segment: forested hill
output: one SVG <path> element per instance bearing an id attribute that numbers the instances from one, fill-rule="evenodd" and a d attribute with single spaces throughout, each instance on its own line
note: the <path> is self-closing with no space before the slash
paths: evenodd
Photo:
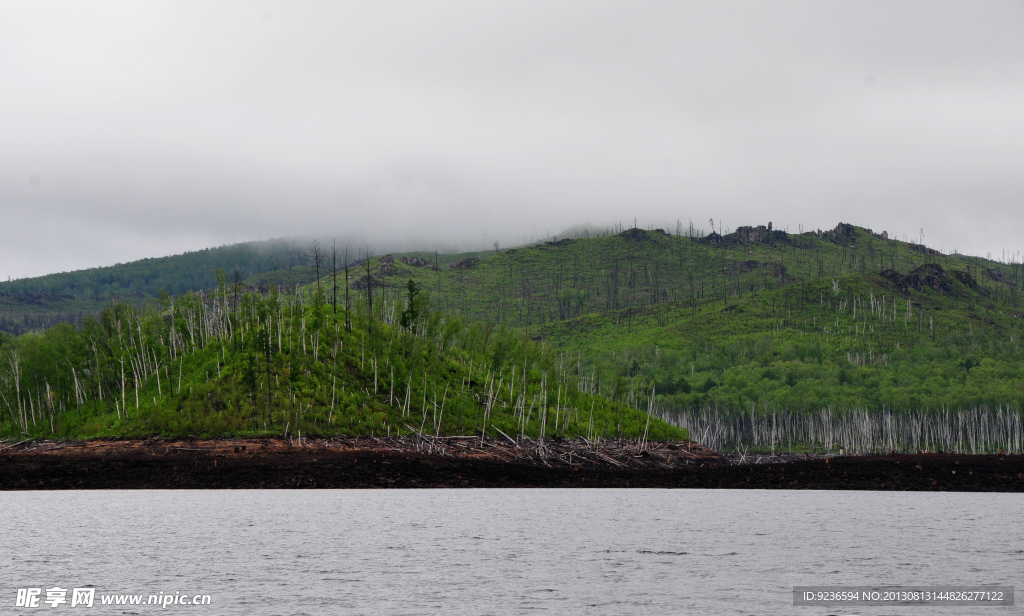
<path id="1" fill-rule="evenodd" d="M 351 301 L 349 307 L 328 304 L 324 295 L 250 291 L 240 294 L 225 284 L 211 293 L 165 298 L 159 310 L 140 310 L 126 303 L 115 304 L 76 327 L 67 324 L 0 342 L 0 437 L 167 437 L 243 435 L 350 436 L 466 435 L 532 439 L 585 437 L 591 442 L 605 438 L 685 439 L 686 432 L 601 394 L 599 385 L 571 358 L 512 331 L 465 323 L 456 316 L 433 311 L 413 292 L 403 307 L 391 302 Z"/>
<path id="2" fill-rule="evenodd" d="M 714 232 L 706 236 L 694 231 L 671 234 L 661 230 L 632 229 L 597 236 L 568 238 L 500 251 L 447 255 L 412 253 L 383 259 L 371 275 L 397 287 L 409 276 L 431 291 L 444 309 L 456 309 L 471 319 L 494 320 L 520 327 L 563 321 L 595 313 L 660 306 L 675 303 L 697 306 L 717 303 L 725 306 L 736 298 L 848 275 L 883 275 L 894 282 L 925 265 L 936 264 L 952 274 L 968 276 L 994 300 L 1016 309 L 1024 282 L 1024 265 L 953 254 L 944 254 L 920 244 L 889 239 L 886 234 L 842 223 L 833 230 L 790 234 L 769 226 L 741 227 L 723 237 Z M 911 280 L 899 284 L 921 285 Z"/>
<path id="3" fill-rule="evenodd" d="M 532 246 L 468 255 L 439 256 L 424 254 L 387 255 L 371 263 L 369 283 L 381 293 L 399 293 L 409 278 L 428 291 L 435 305 L 474 320 L 498 322 L 527 331 L 531 337 L 590 359 L 602 379 L 628 392 L 656 389 L 667 408 L 743 411 L 758 408 L 807 412 L 828 406 L 882 410 L 1024 406 L 1024 353 L 1020 350 L 1023 273 L 1021 264 L 950 254 L 842 223 L 833 230 L 791 234 L 765 227 L 742 227 L 724 236 L 634 229 L 592 237 L 565 238 Z M 366 271 L 353 284 L 366 288 Z"/>
<path id="4" fill-rule="evenodd" d="M 478 401 L 509 388 L 510 361 L 526 362 L 529 396 L 554 397 L 555 423 L 566 434 L 637 435 L 638 415 L 625 420 L 622 409 L 652 406 L 665 417 L 722 416 L 787 413 L 833 421 L 822 409 L 854 410 L 881 418 L 875 427 L 846 422 L 850 430 L 875 434 L 893 422 L 889 413 L 961 413 L 957 427 L 1020 436 L 1024 403 L 1022 264 L 950 254 L 842 223 L 832 230 L 790 234 L 766 226 L 742 227 L 727 235 L 635 229 L 567 238 L 510 249 L 448 255 L 429 253 L 382 254 L 333 277 L 324 266 L 318 281 L 302 246 L 280 257 L 288 268 L 266 271 L 241 283 L 196 280 L 203 293 L 154 303 L 147 312 L 120 301 L 82 327 L 61 326 L 9 340 L 0 332 L 0 386 L 11 432 L 45 430 L 40 421 L 65 421 L 70 434 L 111 434 L 110 430 L 218 433 L 269 430 L 343 428 L 333 425 L 334 378 L 346 393 L 351 430 L 407 429 L 411 396 L 420 396 L 421 412 L 434 395 L 455 390 L 466 415 L 432 417 L 436 431 L 461 432 L 487 418 Z M 495 425 L 527 434 L 541 426 L 522 424 L 530 409 L 517 408 Z M 358 322 L 351 333 L 338 330 L 346 304 Z M 603 425 L 598 431 L 581 413 L 589 400 Z M 256 281 L 289 282 L 286 293 L 259 289 Z M 562 395 L 574 396 L 571 422 L 561 415 Z M 150 281 L 150 288 L 175 288 L 169 266 L 165 285 Z M 334 352 L 356 353 L 346 363 L 336 363 Z M 513 390 L 506 391 L 503 405 L 520 404 Z M 934 424 L 938 434 L 955 429 L 945 420 Z M 914 419 L 906 428 L 918 436 L 923 424 Z M 19 377 L 10 358 L 21 357 Z M 231 262 L 218 265 L 230 278 Z"/>
<path id="5" fill-rule="evenodd" d="M 165 257 L 144 259 L 128 263 L 4 282 L 0 282 L 0 332 L 18 334 L 51 326 L 59 322 L 80 323 L 86 315 L 96 314 L 113 300 L 132 302 L 156 298 L 161 290 L 173 295 L 215 288 L 218 283 L 216 276 L 219 269 L 229 278 L 236 276 L 251 282 L 259 282 L 261 276 L 274 271 L 273 280 L 279 284 L 295 284 L 307 281 L 311 276 L 305 266 L 305 247 L 301 242 L 286 240 L 268 240 L 229 245 Z"/>

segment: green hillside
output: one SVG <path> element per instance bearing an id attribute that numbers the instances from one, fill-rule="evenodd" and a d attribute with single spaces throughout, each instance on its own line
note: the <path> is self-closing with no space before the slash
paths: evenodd
<path id="1" fill-rule="evenodd" d="M 662 404 L 675 409 L 714 408 L 733 412 L 752 409 L 814 411 L 824 406 L 908 410 L 1011 404 L 1019 407 L 1024 398 L 1024 355 L 1020 351 L 1022 266 L 957 255 L 945 255 L 921 245 L 889 239 L 862 228 L 842 224 L 830 231 L 793 235 L 763 227 L 742 227 L 727 236 L 669 233 L 636 229 L 595 237 L 568 238 L 527 247 L 478 254 L 442 256 L 418 254 L 388 256 L 371 264 L 371 279 L 382 295 L 393 294 L 410 278 L 432 292 L 442 306 L 472 320 L 500 322 L 563 350 L 590 359 L 595 376 L 615 395 L 629 400 L 654 387 Z"/>
<path id="2" fill-rule="evenodd" d="M 229 279 L 237 277 L 249 284 L 256 285 L 273 281 L 280 285 L 291 285 L 307 282 L 312 276 L 304 266 L 306 248 L 286 239 L 228 245 L 166 257 L 145 259 L 124 264 L 8 281 L 0 283 L 0 332 L 18 334 L 45 328 L 61 322 L 81 323 L 87 315 L 96 315 L 114 299 L 139 305 L 158 297 L 160 290 L 175 296 L 191 291 L 210 290 L 217 286 L 217 272 L 222 270 Z"/>
<path id="3" fill-rule="evenodd" d="M 841 424 L 844 443 L 896 443 L 887 426 L 900 425 L 904 447 L 974 443 L 995 450 L 1020 441 L 1024 396 L 1022 265 L 944 253 L 842 223 L 833 230 L 791 234 L 765 227 L 742 227 L 726 235 L 640 229 L 590 234 L 504 250 L 448 255 L 429 253 L 386 254 L 361 263 L 336 278 L 295 258 L 239 281 L 225 275 L 205 295 L 167 296 L 145 308 L 122 302 L 83 322 L 0 341 L 0 401 L 6 433 L 85 435 L 308 433 L 349 434 L 419 431 L 465 435 L 493 427 L 496 434 L 610 437 L 622 435 L 676 438 L 683 433 L 661 422 L 648 423 L 642 408 L 699 430 L 718 443 L 769 442 L 763 431 L 782 420 L 790 442 L 835 443 L 830 426 Z M 353 331 L 345 332 L 345 305 L 352 306 Z M 257 288 L 286 287 L 286 293 L 260 293 Z M 737 417 L 730 428 L 707 423 Z"/>
<path id="4" fill-rule="evenodd" d="M 350 312 L 330 304 L 321 296 L 251 292 L 240 294 L 226 284 L 210 295 L 165 296 L 159 310 L 140 310 L 123 302 L 104 310 L 98 318 L 86 317 L 81 328 L 66 324 L 15 338 L 0 338 L 0 433 L 13 437 L 104 437 L 272 435 L 476 434 L 522 436 L 538 439 L 582 436 L 592 440 L 612 437 L 685 438 L 686 432 L 596 393 L 595 384 L 576 361 L 504 328 L 472 324 L 430 309 L 426 295 L 407 288 L 407 304 L 374 303 L 364 294 Z"/>

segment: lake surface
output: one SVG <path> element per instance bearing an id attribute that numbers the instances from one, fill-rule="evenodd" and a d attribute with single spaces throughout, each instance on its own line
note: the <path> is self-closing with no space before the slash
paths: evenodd
<path id="1" fill-rule="evenodd" d="M 0 492 L 0 613 L 289 615 L 358 614 L 703 614 L 1022 614 L 1023 597 L 1012 607 L 864 606 L 840 608 L 792 605 L 793 585 L 1013 585 L 1024 593 L 1024 495 L 1004 494 L 685 490 L 558 490 L 236 491 Z M 17 588 L 64 588 L 96 586 L 95 607 L 14 609 Z M 158 594 L 211 594 L 212 606 L 100 606 L 99 595 L 109 593 Z"/>

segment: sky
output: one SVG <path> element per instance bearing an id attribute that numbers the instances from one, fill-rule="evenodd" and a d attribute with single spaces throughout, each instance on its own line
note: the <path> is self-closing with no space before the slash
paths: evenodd
<path id="1" fill-rule="evenodd" d="M 1013 2 L 789 2 L 421 1 L 67 2 L 1 0 L 0 13 L 0 279 L 25 277 L 171 254 L 239 241 L 288 236 L 360 238 L 381 247 L 514 245 L 582 224 L 675 228 L 677 219 L 704 229 L 769 223 L 793 232 L 849 222 L 941 248 L 1001 258 L 1024 249 L 1024 5 Z"/>

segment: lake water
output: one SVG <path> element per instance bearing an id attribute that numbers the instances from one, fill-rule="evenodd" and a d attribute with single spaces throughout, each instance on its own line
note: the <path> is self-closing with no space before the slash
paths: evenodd
<path id="1" fill-rule="evenodd" d="M 611 614 L 811 614 L 1022 614 L 1022 597 L 1014 607 L 793 607 L 792 588 L 798 585 L 1013 585 L 1024 593 L 1024 495 L 1001 494 L 684 490 L 508 490 L 312 491 L 152 491 L 18 492 L 0 494 L 0 613 L 289 615 L 294 614 Z M 64 588 L 96 586 L 94 607 L 14 608 L 19 588 Z M 100 594 L 155 594 L 210 594 L 211 606 L 100 606 Z"/>

